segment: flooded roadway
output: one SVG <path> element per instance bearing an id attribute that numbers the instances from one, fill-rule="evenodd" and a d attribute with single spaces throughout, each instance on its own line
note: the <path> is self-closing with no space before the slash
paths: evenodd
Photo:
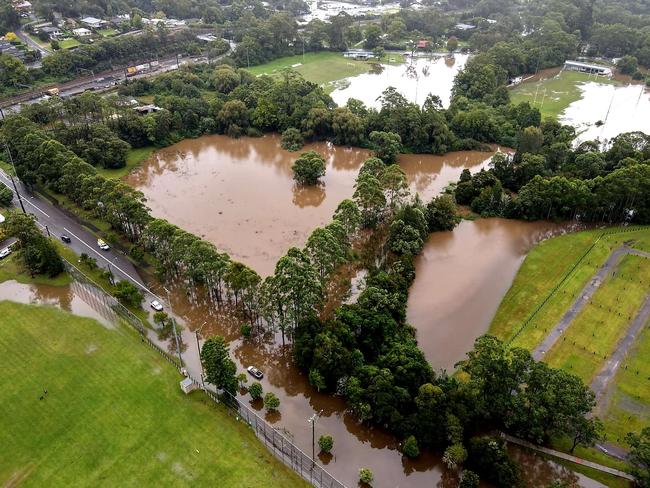
<path id="1" fill-rule="evenodd" d="M 235 259 L 247 264 L 263 276 L 271 275 L 277 261 L 292 246 L 302 246 L 314 228 L 329 223 L 336 208 L 343 199 L 351 197 L 354 191 L 354 182 L 361 164 L 372 154 L 366 149 L 337 147 L 327 143 L 308 144 L 299 152 L 289 152 L 281 149 L 279 135 L 269 135 L 259 138 L 232 139 L 226 136 L 215 135 L 186 140 L 157 152 L 126 178 L 126 182 L 144 193 L 154 216 L 164 218 L 184 229 L 208 240 Z M 425 201 L 437 194 L 451 181 L 456 181 L 464 168 L 470 168 L 473 172 L 487 165 L 492 154 L 488 152 L 464 151 L 441 156 L 425 155 L 400 155 L 399 161 L 407 176 L 412 189 L 418 192 Z M 302 187 L 294 183 L 291 166 L 300 153 L 312 149 L 324 156 L 327 162 L 327 170 L 320 186 Z"/>

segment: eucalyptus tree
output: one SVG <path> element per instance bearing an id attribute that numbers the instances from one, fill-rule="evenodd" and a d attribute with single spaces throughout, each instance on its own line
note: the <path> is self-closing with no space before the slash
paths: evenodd
<path id="1" fill-rule="evenodd" d="M 322 286 L 318 272 L 314 267 L 305 253 L 297 248 L 293 247 L 276 263 L 275 274 L 270 282 L 273 293 L 273 302 L 278 325 L 282 332 L 283 344 L 287 333 L 291 338 L 294 329 L 300 321 L 311 313 L 316 312 L 322 301 Z"/>
<path id="2" fill-rule="evenodd" d="M 380 182 L 378 178 L 369 173 L 360 173 L 355 184 L 355 191 L 353 196 L 361 212 L 363 225 L 366 227 L 374 227 L 381 221 L 386 205 L 386 198 Z"/>
<path id="3" fill-rule="evenodd" d="M 354 237 L 361 223 L 361 213 L 356 203 L 350 199 L 344 199 L 338 206 L 333 215 L 333 219 L 342 225 L 349 239 Z"/>
<path id="4" fill-rule="evenodd" d="M 327 228 L 317 228 L 312 232 L 307 241 L 305 248 L 305 252 L 320 275 L 321 282 L 324 282 L 326 278 L 346 257 L 346 250 L 338 238 Z"/>
<path id="5" fill-rule="evenodd" d="M 397 207 L 401 205 L 410 194 L 406 175 L 399 165 L 395 164 L 392 164 L 383 170 L 379 178 L 380 182 L 385 193 L 388 204 L 393 213 Z"/>

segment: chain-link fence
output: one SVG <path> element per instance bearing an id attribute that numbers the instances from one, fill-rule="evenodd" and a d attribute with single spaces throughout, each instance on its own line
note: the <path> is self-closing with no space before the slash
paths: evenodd
<path id="1" fill-rule="evenodd" d="M 214 401 L 227 407 L 228 412 L 239 421 L 246 422 L 253 430 L 259 439 L 276 457 L 317 488 L 344 488 L 345 486 L 283 435 L 248 407 L 242 403 L 235 397 L 226 392 L 219 395 L 215 392 L 203 386 L 200 382 L 186 373 L 176 359 L 147 337 L 147 331 L 141 319 L 134 314 L 71 263 L 67 260 L 63 260 L 66 270 L 74 279 L 75 292 L 100 313 L 107 318 L 111 319 L 120 318 L 130 325 L 140 334 L 142 341 L 155 350 L 176 368 L 180 372 L 185 374 Z"/>

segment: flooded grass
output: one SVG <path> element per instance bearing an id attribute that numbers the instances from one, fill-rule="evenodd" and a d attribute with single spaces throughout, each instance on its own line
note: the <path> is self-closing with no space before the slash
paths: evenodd
<path id="1" fill-rule="evenodd" d="M 123 485 L 126 479 L 130 484 L 144 486 L 217 485 L 226 487 L 243 486 L 307 486 L 297 476 L 273 457 L 244 424 L 235 421 L 198 391 L 187 397 L 179 389 L 180 376 L 155 352 L 141 344 L 135 333 L 128 329 L 108 330 L 92 320 L 75 316 L 50 307 L 29 306 L 3 301 L 0 306 L 4 326 L 0 328 L 0 365 L 6 379 L 0 392 L 0 402 L 5 409 L 0 436 L 0 479 L 8 480 L 22 473 L 21 486 Z M 24 364 L 30 364 L 30 375 L 25 375 Z"/>
<path id="2" fill-rule="evenodd" d="M 304 56 L 298 55 L 280 58 L 265 64 L 251 67 L 246 69 L 254 75 L 279 75 L 284 69 L 292 69 L 298 72 L 308 81 L 321 85 L 345 78 L 365 73 L 372 69 L 374 62 L 364 61 L 358 61 L 346 58 L 339 52 L 307 52 Z"/>
<path id="3" fill-rule="evenodd" d="M 547 77 L 534 78 L 515 87 L 510 92 L 510 96 L 513 103 L 529 102 L 533 106 L 539 108 L 543 119 L 547 118 L 558 119 L 571 103 L 580 100 L 582 96 L 581 83 L 592 82 L 603 84 L 616 84 L 617 82 L 608 78 L 572 71 L 562 71 L 556 75 L 552 70 Z M 609 104 L 609 99 L 604 102 Z"/>

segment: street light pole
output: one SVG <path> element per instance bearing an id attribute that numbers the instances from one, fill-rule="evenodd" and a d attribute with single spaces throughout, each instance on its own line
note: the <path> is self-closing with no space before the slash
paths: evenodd
<path id="1" fill-rule="evenodd" d="M 170 318 L 172 322 L 173 331 L 180 365 L 182 367 L 183 363 L 181 354 L 180 345 L 177 332 L 175 320 L 173 313 L 169 290 L 165 287 L 163 287 L 167 294 L 167 297 L 170 310 Z"/>
<path id="2" fill-rule="evenodd" d="M 315 464 L 315 425 L 317 420 L 320 416 L 322 414 L 323 410 L 319 411 L 321 412 L 315 413 L 308 419 L 309 424 L 310 422 L 312 426 L 312 470 Z"/>

